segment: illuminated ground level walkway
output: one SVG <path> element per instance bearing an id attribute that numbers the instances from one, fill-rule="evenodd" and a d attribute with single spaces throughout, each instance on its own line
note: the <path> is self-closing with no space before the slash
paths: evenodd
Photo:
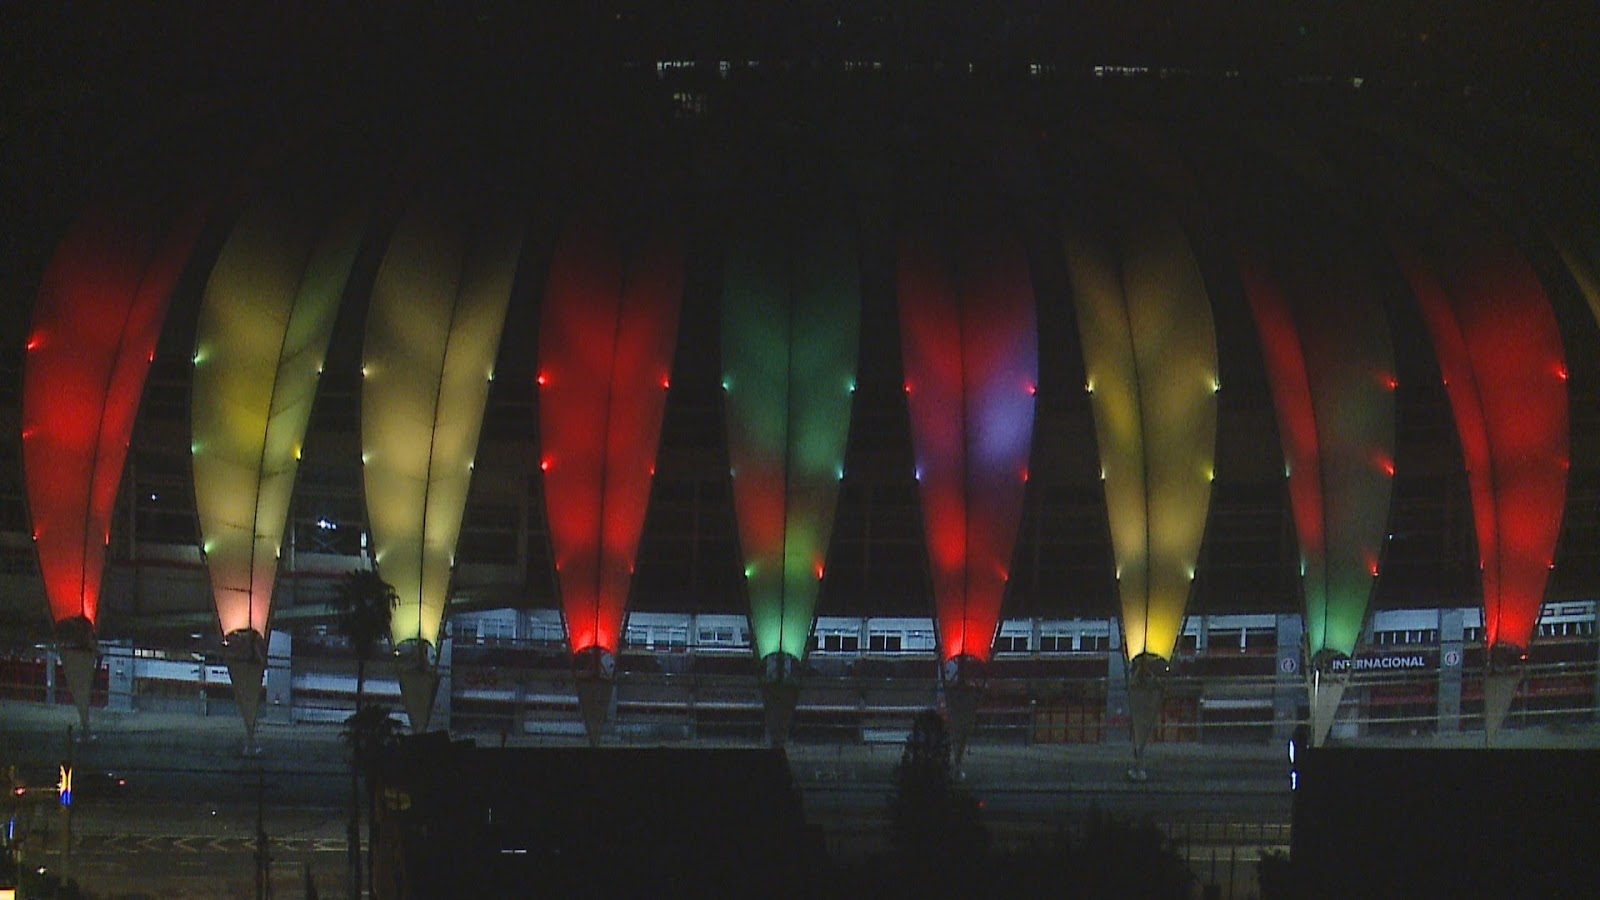
<path id="1" fill-rule="evenodd" d="M 643 615 L 630 618 L 628 646 L 618 658 L 617 690 L 603 739 L 622 744 L 756 742 L 763 734 L 762 701 L 740 617 Z M 1129 735 L 1127 681 L 1114 622 L 1103 620 L 1004 623 L 978 711 L 975 746 L 1125 745 Z M 1208 617 L 1180 652 L 1166 685 L 1157 743 L 1280 745 L 1308 715 L 1298 615 Z M 1465 610 L 1378 614 L 1370 641 L 1358 653 L 1332 734 L 1335 740 L 1483 735 L 1483 654 Z M 458 616 L 440 654 L 442 680 L 430 726 L 497 739 L 578 739 L 583 733 L 570 660 L 559 637 L 560 621 L 534 621 L 531 613 L 504 612 Z M 903 740 L 916 711 L 941 705 L 935 652 L 915 642 L 932 637 L 930 620 L 824 620 L 819 620 L 792 732 L 797 745 L 893 745 Z M 105 641 L 91 702 L 98 709 L 238 718 L 228 669 L 198 641 L 194 652 Z M 1553 611 L 1526 667 L 1506 728 L 1581 727 L 1596 722 L 1600 680 L 1591 604 L 1580 604 L 1564 622 Z M 341 723 L 354 708 L 355 662 L 343 640 L 319 627 L 272 634 L 261 717 L 266 723 Z M 68 703 L 60 661 L 46 645 L 0 650 L 0 699 Z M 377 702 L 400 708 L 395 668 L 381 658 L 369 668 L 368 691 Z"/>

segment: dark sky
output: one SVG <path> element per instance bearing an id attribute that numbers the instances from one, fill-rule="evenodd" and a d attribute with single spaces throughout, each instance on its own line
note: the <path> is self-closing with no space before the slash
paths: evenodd
<path id="1" fill-rule="evenodd" d="M 1313 73 L 1470 83 L 1520 82 L 1527 89 L 1545 91 L 1592 79 L 1600 21 L 1591 3 L 1530 0 L 1085 0 L 1069 3 L 1022 0 L 865 0 L 854 2 L 752 0 L 592 0 L 588 2 L 427 4 L 290 2 L 268 4 L 27 2 L 7 4 L 0 16 L 7 99 L 33 107 L 73 107 L 97 98 L 133 104 L 185 98 L 194 103 L 242 92 L 374 90 L 413 78 L 482 89 L 571 67 L 656 58 L 1050 62 L 1085 66 L 1112 63 L 1292 74 Z"/>
<path id="2" fill-rule="evenodd" d="M 519 92 L 581 92 L 589 73 L 663 59 L 787 61 L 799 67 L 860 59 L 914 67 L 973 62 L 991 71 L 1014 71 L 1033 62 L 1052 63 L 1067 77 L 1083 77 L 1097 64 L 1169 67 L 1212 75 L 1233 69 L 1253 78 L 1362 77 L 1374 83 L 1414 84 L 1446 92 L 1467 90 L 1581 118 L 1600 108 L 1600 20 L 1591 3 L 1527 0 L 1093 0 L 1059 3 L 1042 0 L 810 0 L 588 0 L 584 2 L 368 3 L 62 3 L 29 0 L 0 6 L 0 202 L 24 212 L 66 205 L 107 161 L 168 140 L 200 123 L 225 132 L 247 125 L 270 131 L 273 117 L 296 119 L 336 109 L 339 116 L 478 103 L 490 110 L 514 105 Z"/>

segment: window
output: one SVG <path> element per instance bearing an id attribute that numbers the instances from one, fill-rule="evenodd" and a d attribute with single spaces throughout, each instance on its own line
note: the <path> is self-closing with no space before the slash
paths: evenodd
<path id="1" fill-rule="evenodd" d="M 529 624 L 528 635 L 530 640 L 538 643 L 551 644 L 559 644 L 565 641 L 565 635 L 563 627 L 560 621 L 549 621 L 541 619 L 535 619 Z M 631 629 L 630 634 L 625 640 L 631 643 Z"/>
<path id="2" fill-rule="evenodd" d="M 1071 652 L 1075 650 L 1075 636 L 1068 634 L 1048 634 L 1040 636 L 1040 652 Z"/>
<path id="3" fill-rule="evenodd" d="M 821 650 L 829 652 L 859 652 L 859 634 L 828 633 L 821 636 Z"/>
<path id="4" fill-rule="evenodd" d="M 1438 629 L 1408 629 L 1398 630 L 1375 631 L 1373 635 L 1373 644 L 1380 646 L 1396 646 L 1437 644 L 1439 640 L 1439 634 Z"/>
<path id="5" fill-rule="evenodd" d="M 1245 633 L 1243 629 L 1221 629 L 1212 631 L 1208 635 L 1208 648 L 1211 652 L 1242 651 L 1245 646 Z"/>
<path id="6" fill-rule="evenodd" d="M 707 95 L 700 92 L 691 92 L 681 91 L 673 93 L 673 100 L 675 108 L 675 115 L 680 118 L 696 118 L 704 116 L 707 111 Z"/>
<path id="7" fill-rule="evenodd" d="M 497 616 L 480 619 L 478 624 L 479 636 L 484 643 L 505 643 L 513 641 L 515 637 L 515 620 L 509 617 Z"/>
<path id="8" fill-rule="evenodd" d="M 637 624 L 631 624 L 626 627 L 624 634 L 624 643 L 627 648 L 660 651 L 677 651 L 686 650 L 688 645 L 688 628 L 684 626 L 673 626 Z"/>
<path id="9" fill-rule="evenodd" d="M 1081 635 L 1079 650 L 1085 652 L 1104 652 L 1110 650 L 1110 640 L 1108 635 Z"/>
<path id="10" fill-rule="evenodd" d="M 1244 633 L 1244 643 L 1247 648 L 1259 650 L 1276 647 L 1276 635 L 1274 629 L 1268 628 L 1247 628 Z"/>
<path id="11" fill-rule="evenodd" d="M 1009 635 L 1003 634 L 996 638 L 994 650 L 998 652 L 1027 652 L 1029 648 L 1029 640 L 1027 636 L 1021 635 Z"/>
<path id="12" fill-rule="evenodd" d="M 1566 637 L 1592 637 L 1595 633 L 1593 621 L 1568 621 L 1564 622 L 1545 623 L 1538 626 L 1538 636 L 1543 637 L 1553 638 Z"/>
<path id="13" fill-rule="evenodd" d="M 903 636 L 898 633 L 888 633 L 881 632 L 869 634 L 869 650 L 875 652 L 899 652 L 902 648 Z"/>

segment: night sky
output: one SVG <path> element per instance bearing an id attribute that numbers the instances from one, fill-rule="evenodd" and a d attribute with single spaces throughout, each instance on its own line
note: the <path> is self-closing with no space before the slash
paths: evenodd
<path id="1" fill-rule="evenodd" d="M 595 73 L 659 59 L 784 61 L 800 67 L 858 59 L 902 66 L 976 63 L 995 73 L 1043 63 L 1081 74 L 1096 65 L 1150 66 L 1269 79 L 1315 76 L 1351 77 L 1454 93 L 1466 91 L 1592 119 L 1600 73 L 1600 20 L 1588 3 L 1529 0 L 1359 0 L 1230 0 L 1190 4 L 1161 0 L 1089 0 L 1085 2 L 914 0 L 788 3 L 741 0 L 595 0 L 546 3 L 399 4 L 272 3 L 237 10 L 233 4 L 15 3 L 0 11 L 0 193 L 8 208 L 50 206 L 81 189 L 83 175 L 119 153 L 135 153 L 178 132 L 242 119 L 260 128 L 314 114 L 385 116 L 445 107 L 505 110 L 520 94 L 580 96 Z"/>

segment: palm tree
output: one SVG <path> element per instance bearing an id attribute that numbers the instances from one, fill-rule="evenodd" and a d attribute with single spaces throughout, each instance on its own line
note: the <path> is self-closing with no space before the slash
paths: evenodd
<path id="1" fill-rule="evenodd" d="M 361 887 L 360 805 L 359 774 L 364 750 L 357 727 L 365 721 L 363 717 L 366 663 L 381 640 L 389 633 L 392 613 L 399 600 L 395 589 L 373 570 L 354 570 L 340 580 L 332 605 L 338 631 L 349 640 L 357 659 L 356 711 L 349 720 L 352 739 L 350 818 L 347 835 L 349 847 L 348 856 L 353 897 L 359 897 Z"/>
<path id="2" fill-rule="evenodd" d="M 357 682 L 356 701 L 358 711 L 364 700 L 365 666 L 368 658 L 381 640 L 389 634 L 393 611 L 399 599 L 394 587 L 382 579 L 375 570 L 355 570 L 345 575 L 340 581 L 331 607 L 337 616 L 336 622 L 339 633 L 348 639 L 357 657 Z"/>

